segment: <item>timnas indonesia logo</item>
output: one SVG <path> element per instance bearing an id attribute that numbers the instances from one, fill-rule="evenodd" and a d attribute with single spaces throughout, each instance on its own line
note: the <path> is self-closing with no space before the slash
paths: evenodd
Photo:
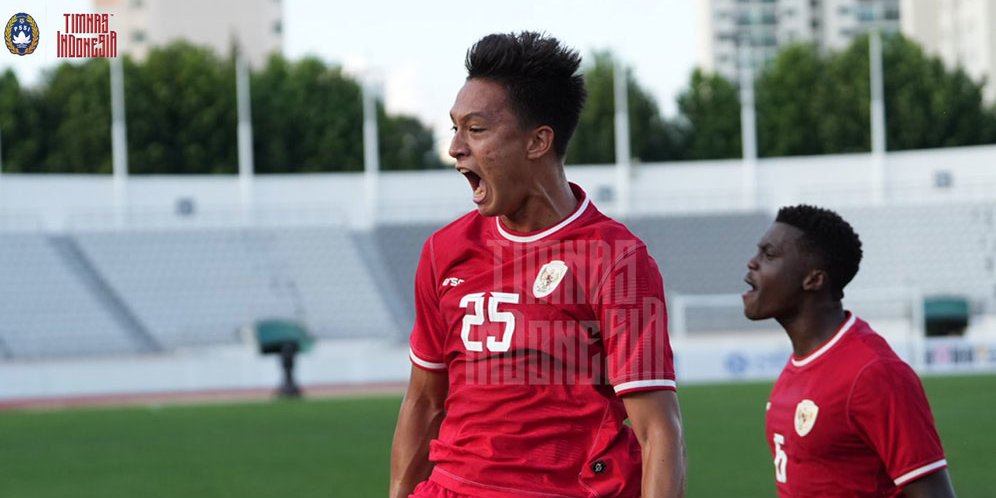
<path id="1" fill-rule="evenodd" d="M 117 56 L 117 32 L 109 29 L 109 14 L 64 14 L 64 31 L 57 31 L 57 58 L 112 58 Z"/>
<path id="2" fill-rule="evenodd" d="M 22 56 L 30 54 L 34 52 L 38 45 L 39 39 L 39 29 L 34 19 L 29 15 L 25 13 L 16 13 L 7 23 L 4 32 L 4 38 L 6 46 L 11 53 L 17 55 Z"/>

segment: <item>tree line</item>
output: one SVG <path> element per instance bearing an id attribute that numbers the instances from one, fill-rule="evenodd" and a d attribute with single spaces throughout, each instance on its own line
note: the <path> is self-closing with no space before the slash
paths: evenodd
<path id="1" fill-rule="evenodd" d="M 871 150 L 870 119 L 869 37 L 861 36 L 840 52 L 821 53 L 813 44 L 788 45 L 758 73 L 754 83 L 758 156 L 767 157 L 865 152 Z M 887 149 L 893 151 L 996 143 L 996 107 L 983 102 L 983 82 L 974 81 L 961 69 L 947 69 L 939 58 L 926 55 L 919 45 L 898 33 L 882 37 Z M 677 99 L 678 116 L 668 119 L 662 117 L 652 97 L 629 77 L 629 106 L 632 134 L 630 147 L 636 159 L 648 161 L 718 159 L 742 157 L 739 88 L 720 76 L 694 70 L 687 86 Z M 574 145 L 575 156 L 567 158 L 579 163 L 614 162 L 612 122 L 612 58 L 604 53 L 595 55 L 593 66 L 587 72 L 587 82 L 594 101 L 585 109 Z"/>
<path id="2" fill-rule="evenodd" d="M 208 49 L 179 42 L 151 51 L 144 62 L 124 58 L 127 135 L 130 173 L 138 174 L 236 173 L 237 169 L 235 58 L 218 56 Z M 755 83 L 758 148 L 761 157 L 861 152 L 870 150 L 868 37 L 859 37 L 842 52 L 823 53 L 807 43 L 787 46 L 758 73 Z M 275 54 L 264 67 L 250 73 L 255 169 L 260 173 L 359 171 L 363 166 L 361 87 L 339 67 L 310 58 L 292 62 Z M 107 173 L 111 172 L 109 69 L 106 59 L 92 59 L 80 64 L 64 63 L 48 73 L 37 88 L 22 88 L 11 70 L 0 75 L 0 129 L 5 172 Z M 883 38 L 884 87 L 888 150 L 903 150 L 996 143 L 996 109 L 983 102 L 981 83 L 925 54 L 918 45 L 898 34 Z M 642 162 L 734 158 L 741 156 L 740 101 L 737 86 L 719 76 L 695 70 L 677 100 L 677 116 L 665 117 L 650 93 L 627 72 L 632 155 Z M 590 96 L 566 159 L 574 165 L 614 162 L 613 55 L 605 51 L 594 53 L 584 71 Z M 379 147 L 382 169 L 427 169 L 443 167 L 431 129 L 413 116 L 388 115 L 378 103 Z"/>
<path id="3" fill-rule="evenodd" d="M 238 172 L 235 57 L 219 57 L 207 48 L 178 42 L 151 51 L 143 62 L 123 57 L 129 172 L 136 174 L 210 174 Z M 326 64 L 312 57 L 293 62 L 274 54 L 263 68 L 251 71 L 250 86 L 255 172 L 262 173 L 357 171 L 363 170 L 362 97 L 360 84 L 338 66 Z M 63 63 L 47 74 L 37 88 L 22 88 L 11 69 L 0 75 L 0 132 L 2 136 L 3 167 L 6 172 L 51 173 L 109 173 L 112 169 L 110 129 L 111 123 L 109 62 L 105 59 L 91 59 L 79 64 Z M 378 102 L 380 157 L 384 169 L 425 169 L 442 167 L 431 129 L 409 115 L 389 115 Z"/>

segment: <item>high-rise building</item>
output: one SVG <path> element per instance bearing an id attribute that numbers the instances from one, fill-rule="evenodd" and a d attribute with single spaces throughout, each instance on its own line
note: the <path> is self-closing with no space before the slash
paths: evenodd
<path id="1" fill-rule="evenodd" d="M 838 50 L 846 47 L 851 40 L 876 26 L 885 33 L 899 31 L 900 15 L 900 0 L 700 0 L 699 66 L 706 71 L 719 73 L 734 82 L 739 81 L 739 69 L 747 60 L 756 71 L 774 57 L 782 46 L 796 42 L 814 43 L 822 50 Z M 741 47 L 748 50 L 745 58 Z"/>
<path id="2" fill-rule="evenodd" d="M 128 53 L 140 59 L 145 57 L 150 48 L 183 39 L 195 44 L 210 46 L 220 55 L 228 55 L 237 44 L 253 66 L 262 66 L 271 53 L 280 51 L 282 43 L 282 0 L 94 0 L 95 11 L 112 13 L 111 27 L 118 32 L 118 50 L 122 53 Z"/>
<path id="3" fill-rule="evenodd" d="M 974 80 L 987 79 L 984 95 L 989 102 L 996 102 L 996 84 L 991 83 L 996 76 L 996 2 L 989 0 L 902 0 L 901 6 L 903 13 L 901 26 L 903 34 L 921 44 L 928 54 L 939 56 L 949 68 L 962 67 Z"/>

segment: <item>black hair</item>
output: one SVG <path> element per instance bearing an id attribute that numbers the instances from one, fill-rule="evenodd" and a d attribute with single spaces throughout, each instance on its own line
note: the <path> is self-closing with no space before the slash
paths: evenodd
<path id="1" fill-rule="evenodd" d="M 793 226 L 803 232 L 800 241 L 803 250 L 817 255 L 830 279 L 831 289 L 837 299 L 843 298 L 843 289 L 856 275 L 863 255 L 861 241 L 851 225 L 835 212 L 828 209 L 803 204 L 795 206 L 782 207 L 778 212 L 775 221 Z"/>
<path id="2" fill-rule="evenodd" d="M 583 78 L 578 72 L 581 60 L 578 51 L 562 46 L 557 39 L 535 32 L 514 33 L 486 35 L 468 50 L 465 63 L 468 73 L 467 79 L 487 79 L 502 85 L 506 91 L 511 104 L 523 126 L 548 125 L 554 130 L 554 149 L 559 158 L 565 155 L 569 140 L 577 126 L 587 95 Z"/>

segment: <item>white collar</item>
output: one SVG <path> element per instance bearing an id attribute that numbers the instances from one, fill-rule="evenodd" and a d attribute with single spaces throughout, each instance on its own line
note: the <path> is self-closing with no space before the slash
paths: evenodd
<path id="1" fill-rule="evenodd" d="M 495 221 L 498 232 L 505 238 L 511 241 L 524 243 L 537 241 L 549 236 L 563 228 L 581 216 L 587 209 L 590 204 L 590 198 L 585 194 L 584 198 L 574 213 L 556 225 L 541 232 L 530 235 L 516 235 L 509 232 L 503 227 L 499 217 L 495 216 Z"/>
<path id="2" fill-rule="evenodd" d="M 825 353 L 836 344 L 851 327 L 852 327 L 856 320 L 856 316 L 854 313 L 850 313 L 850 317 L 833 337 L 822 346 L 802 359 L 797 360 L 793 356 L 790 360 L 792 364 L 797 367 L 802 367 L 807 365 Z"/>

